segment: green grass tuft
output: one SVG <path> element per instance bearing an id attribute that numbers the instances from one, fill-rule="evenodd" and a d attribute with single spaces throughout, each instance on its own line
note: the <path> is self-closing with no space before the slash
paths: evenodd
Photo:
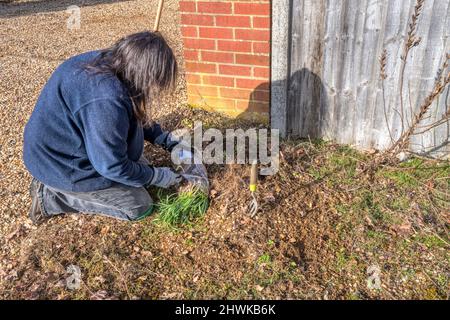
<path id="1" fill-rule="evenodd" d="M 160 191 L 158 195 L 160 202 L 156 205 L 159 215 L 154 220 L 155 223 L 174 228 L 176 228 L 182 225 L 188 224 L 200 217 L 207 211 L 209 203 L 208 196 L 198 189 L 193 189 L 191 190 L 183 191 L 179 193 L 164 195 Z"/>
<path id="2" fill-rule="evenodd" d="M 425 245 L 429 248 L 444 248 L 447 246 L 447 242 L 439 236 L 431 234 L 425 234 L 427 235 L 422 235 L 416 236 L 416 240 Z"/>

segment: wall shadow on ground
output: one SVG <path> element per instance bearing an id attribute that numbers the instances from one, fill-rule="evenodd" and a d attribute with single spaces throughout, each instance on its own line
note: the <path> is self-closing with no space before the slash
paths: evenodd
<path id="1" fill-rule="evenodd" d="M 39 13 L 46 13 L 66 10 L 70 6 L 75 5 L 81 7 L 92 6 L 100 4 L 109 4 L 128 1 L 132 0 L 50 0 L 43 0 L 23 2 L 3 2 L 0 0 L 0 18 L 8 18 L 29 15 Z"/>

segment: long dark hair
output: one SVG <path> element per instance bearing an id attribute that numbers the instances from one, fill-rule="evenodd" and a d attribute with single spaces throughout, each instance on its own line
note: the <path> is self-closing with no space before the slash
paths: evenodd
<path id="1" fill-rule="evenodd" d="M 109 48 L 102 50 L 97 58 L 85 65 L 86 70 L 96 73 L 103 73 L 112 74 L 118 77 L 128 88 L 133 106 L 133 110 L 136 118 L 144 124 L 148 123 L 150 119 L 149 112 L 151 104 L 161 94 L 165 92 L 171 91 L 175 88 L 178 69 L 175 55 L 163 37 L 159 32 L 151 32 L 147 31 L 129 35 L 121 39 Z"/>

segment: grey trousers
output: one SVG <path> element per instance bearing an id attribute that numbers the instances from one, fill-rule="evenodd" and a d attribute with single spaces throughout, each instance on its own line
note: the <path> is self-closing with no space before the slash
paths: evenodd
<path id="1" fill-rule="evenodd" d="M 152 199 L 145 188 L 135 188 L 120 184 L 115 184 L 107 189 L 90 192 L 70 192 L 60 190 L 41 184 L 38 190 L 38 195 L 40 199 L 41 209 L 44 215 L 48 217 L 65 213 L 75 213 L 98 214 L 123 220 L 132 221 L 139 220 L 151 214 L 153 207 L 153 203 Z"/>
<path id="2" fill-rule="evenodd" d="M 42 184 L 39 185 L 38 194 L 43 214 L 48 217 L 65 213 L 76 213 L 97 214 L 111 217 L 123 220 L 132 221 L 140 220 L 150 215 L 153 210 L 153 203 L 152 199 L 147 191 L 144 187 L 138 188 L 116 183 L 110 187 L 102 190 L 87 192 L 71 192 L 59 190 Z M 143 157 L 138 161 L 144 164 L 149 164 L 148 160 Z"/>

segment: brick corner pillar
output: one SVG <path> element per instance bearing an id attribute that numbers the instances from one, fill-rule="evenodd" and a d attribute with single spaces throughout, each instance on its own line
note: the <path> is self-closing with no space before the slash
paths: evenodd
<path id="1" fill-rule="evenodd" d="M 270 0 L 228 0 L 222 1 L 194 0 L 184 1 L 179 1 L 181 16 L 181 28 L 183 40 L 188 96 L 188 102 L 192 105 L 220 111 L 232 116 L 244 116 L 248 114 L 258 114 L 268 119 L 269 115 L 270 87 Z"/>

